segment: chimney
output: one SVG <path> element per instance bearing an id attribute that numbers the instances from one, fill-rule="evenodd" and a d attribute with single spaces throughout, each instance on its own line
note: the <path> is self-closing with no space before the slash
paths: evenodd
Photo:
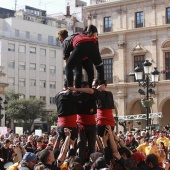
<path id="1" fill-rule="evenodd" d="M 66 16 L 70 16 L 70 6 L 67 6 L 66 9 Z"/>

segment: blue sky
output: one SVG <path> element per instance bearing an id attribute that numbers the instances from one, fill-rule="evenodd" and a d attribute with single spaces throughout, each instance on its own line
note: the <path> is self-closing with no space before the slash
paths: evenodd
<path id="1" fill-rule="evenodd" d="M 11 9 L 15 10 L 15 1 L 17 1 L 17 7 L 19 7 L 25 5 L 31 6 L 33 7 L 42 9 L 47 11 L 47 14 L 59 13 L 60 12 L 65 12 L 65 0 L 0 0 L 0 7 Z M 90 0 L 83 0 L 88 3 L 88 6 L 90 1 Z"/>

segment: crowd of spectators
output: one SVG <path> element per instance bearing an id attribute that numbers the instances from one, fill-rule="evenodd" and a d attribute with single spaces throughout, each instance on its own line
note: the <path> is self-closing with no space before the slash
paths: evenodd
<path id="1" fill-rule="evenodd" d="M 130 170 L 134 169 L 145 170 L 149 169 L 158 170 L 164 169 L 169 170 L 170 165 L 169 158 L 169 151 L 170 143 L 169 130 L 167 127 L 160 130 L 152 130 L 149 134 L 145 131 L 136 130 L 138 131 L 132 132 L 130 131 L 125 134 L 122 132 L 115 133 L 110 126 L 106 126 L 106 129 L 104 133 L 103 137 L 96 136 L 96 143 L 95 152 L 88 155 L 88 146 L 86 152 L 86 159 L 85 164 L 81 164 L 81 158 L 78 154 L 79 146 L 79 139 L 71 140 L 71 133 L 69 129 L 65 128 L 64 130 L 66 137 L 64 141 L 59 137 L 57 133 L 50 134 L 46 133 L 43 133 L 42 136 L 37 136 L 33 134 L 29 135 L 19 135 L 14 133 L 4 134 L 0 134 L 0 169 L 2 170 L 6 169 L 10 170 L 14 170 L 14 168 L 21 170 L 41 170 L 45 169 L 78 170 L 95 170 L 102 169 L 119 170 L 123 169 Z"/>

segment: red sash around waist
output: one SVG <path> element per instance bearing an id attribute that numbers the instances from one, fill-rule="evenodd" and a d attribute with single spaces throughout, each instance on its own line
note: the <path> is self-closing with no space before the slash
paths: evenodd
<path id="1" fill-rule="evenodd" d="M 103 125 L 107 125 L 114 126 L 115 122 L 114 121 L 113 112 L 112 114 L 112 109 L 97 109 L 97 125 L 102 126 Z"/>
<path id="2" fill-rule="evenodd" d="M 82 114 L 78 114 L 77 117 L 77 121 L 76 119 L 77 124 L 90 125 L 95 125 L 96 124 L 95 115 L 90 115 Z"/>
<path id="3" fill-rule="evenodd" d="M 65 116 L 61 117 L 63 116 L 59 117 L 58 116 L 58 121 L 57 126 L 72 127 L 77 127 L 76 121 L 77 115 L 73 115 L 69 116 Z"/>

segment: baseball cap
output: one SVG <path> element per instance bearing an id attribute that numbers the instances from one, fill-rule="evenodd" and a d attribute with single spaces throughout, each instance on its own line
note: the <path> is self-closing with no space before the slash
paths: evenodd
<path id="1" fill-rule="evenodd" d="M 22 161 L 25 162 L 29 162 L 38 160 L 37 159 L 36 154 L 35 154 L 31 152 L 26 152 L 24 156 L 23 157 Z"/>

